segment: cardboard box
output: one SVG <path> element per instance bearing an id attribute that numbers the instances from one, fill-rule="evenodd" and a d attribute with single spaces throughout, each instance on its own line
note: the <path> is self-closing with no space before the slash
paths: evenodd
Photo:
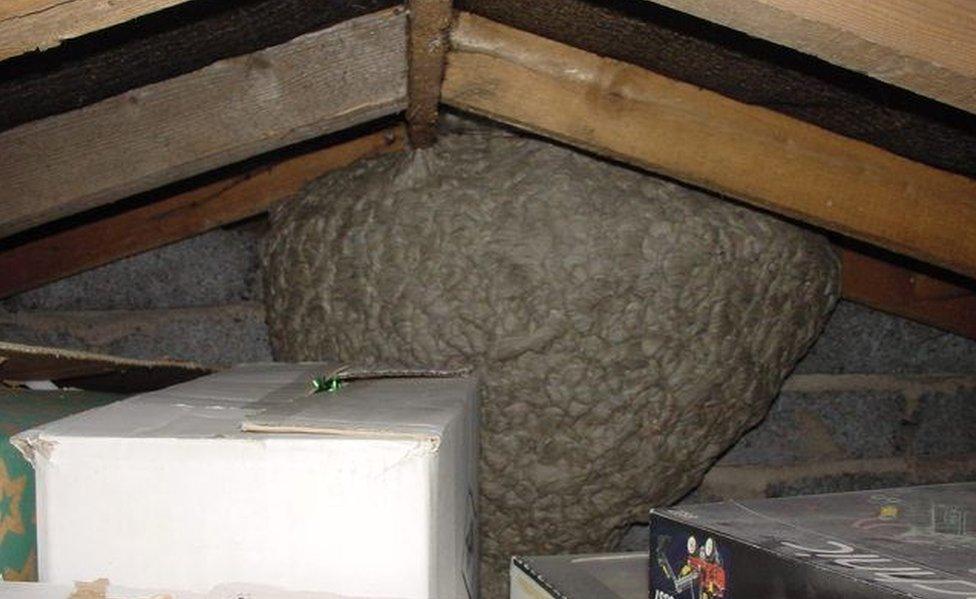
<path id="1" fill-rule="evenodd" d="M 288 592 L 257 586 L 223 585 L 207 592 L 190 592 L 167 589 L 144 590 L 110 585 L 107 580 L 77 582 L 73 585 L 42 583 L 0 582 L 0 596 L 4 599 L 243 599 L 370 599 L 346 597 L 330 593 L 308 592 Z"/>
<path id="2" fill-rule="evenodd" d="M 922 598 L 926 599 L 975 598 L 976 590 L 976 482 L 908 488 L 687 506 L 652 511 L 650 527 L 650 597 L 657 599 L 823 598 L 868 599 Z"/>
<path id="3" fill-rule="evenodd" d="M 510 599 L 645 599 L 648 595 L 648 553 L 626 553 L 577 555 L 563 555 L 539 557 L 514 557 L 510 569 Z"/>
<path id="4" fill-rule="evenodd" d="M 122 395 L 76 391 L 37 391 L 25 389 L 0 387 L 0 578 L 7 580 L 37 580 L 34 475 L 30 466 L 9 442 L 9 438 L 19 432 L 88 409 L 122 399 Z"/>
<path id="5" fill-rule="evenodd" d="M 337 392 L 310 394 L 312 380 L 336 369 L 330 364 L 251 364 L 120 402 L 20 434 L 15 440 L 37 471 L 40 579 L 49 583 L 105 577 L 120 586 L 204 591 L 223 583 L 255 583 L 293 591 L 320 591 L 352 596 L 416 598 L 458 598 L 476 594 L 476 381 L 471 377 L 425 378 L 435 372 L 345 372 L 346 378 L 381 377 L 347 381 Z"/>

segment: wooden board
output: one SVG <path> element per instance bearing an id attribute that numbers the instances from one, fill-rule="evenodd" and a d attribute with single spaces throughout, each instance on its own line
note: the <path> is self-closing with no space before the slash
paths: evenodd
<path id="1" fill-rule="evenodd" d="M 113 0 L 5 0 L 0 6 L 0 60 L 38 49 L 43 50 L 59 45 L 62 41 L 127 21 L 143 15 L 185 2 L 187 0 L 126 0 L 121 2 Z"/>
<path id="2" fill-rule="evenodd" d="M 302 186 L 332 170 L 344 167 L 359 159 L 405 149 L 406 129 L 402 125 L 221 179 L 125 212 L 47 236 L 0 253 L 0 299 L 113 261 L 190 237 L 262 212 L 274 203 L 292 197 Z M 976 283 L 968 287 L 848 248 L 839 248 L 843 266 L 842 296 L 879 310 L 941 328 L 954 333 L 976 339 Z"/>
<path id="3" fill-rule="evenodd" d="M 196 0 L 138 18 L 43 52 L 36 52 L 0 63 L 0 131 L 32 121 L 77 109 L 134 89 L 199 70 L 220 60 L 251 53 L 284 43 L 305 34 L 327 28 L 347 20 L 401 5 L 403 0 L 365 0 L 330 2 L 315 2 L 307 0 L 247 0 L 243 2 Z"/>
<path id="4" fill-rule="evenodd" d="M 734 2 L 703 2 L 699 0 L 654 0 L 654 2 L 817 56 L 829 62 L 854 70 L 971 112 L 976 112 L 976 5 L 970 0 L 777 0 L 738 0 Z"/>
<path id="5" fill-rule="evenodd" d="M 119 259 L 162 246 L 265 211 L 270 205 L 296 194 L 305 184 L 330 171 L 347 166 L 361 158 L 403 149 L 406 136 L 402 125 L 232 176 L 96 221 L 40 238 L 0 253 L 0 299 Z"/>
<path id="6" fill-rule="evenodd" d="M 445 103 L 509 123 L 739 199 L 743 201 L 974 277 L 976 272 L 976 181 L 925 166 L 763 108 L 747 105 L 628 64 L 604 58 L 468 14 L 461 14 L 453 32 L 442 95 Z"/>
<path id="7" fill-rule="evenodd" d="M 139 360 L 72 350 L 0 342 L 0 381 L 14 382 L 37 381 L 53 381 L 68 386 L 104 391 L 142 392 L 166 387 L 211 373 L 215 369 L 192 363 L 162 360 Z"/>
<path id="8" fill-rule="evenodd" d="M 972 339 L 976 339 L 976 280 L 951 280 L 947 277 L 904 266 L 883 258 L 849 248 L 839 248 L 842 264 L 842 283 L 841 288 L 843 297 L 872 308 L 914 320 Z"/>
<path id="9" fill-rule="evenodd" d="M 626 62 L 668 77 L 702 87 L 747 104 L 761 106 L 813 124 L 842 135 L 878 146 L 917 162 L 976 178 L 976 116 L 854 71 L 832 65 L 816 57 L 643 0 L 532 0 L 455 0 L 456 7 L 494 21 L 603 56 Z"/>
<path id="10" fill-rule="evenodd" d="M 17 127 L 0 134 L 0 232 L 2 236 L 296 142 L 403 110 L 406 104 L 406 17 L 399 8 L 359 17 L 252 54 L 221 61 L 191 73 L 131 91 L 84 108 Z"/>
<path id="11" fill-rule="evenodd" d="M 406 115 L 409 125 L 410 140 L 414 147 L 426 147 L 434 142 L 440 91 L 448 42 L 447 37 L 452 17 L 451 0 L 408 0 L 409 19 L 409 103 Z"/>

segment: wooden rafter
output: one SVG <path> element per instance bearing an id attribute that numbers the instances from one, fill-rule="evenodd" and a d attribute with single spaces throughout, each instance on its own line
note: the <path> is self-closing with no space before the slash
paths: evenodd
<path id="1" fill-rule="evenodd" d="M 55 47 L 63 41 L 130 20 L 187 1 L 183 0 L 127 0 L 123 2 L 108 0 L 7 0 L 0 5 L 0 60 L 35 50 Z"/>
<path id="2" fill-rule="evenodd" d="M 402 125 L 257 168 L 249 172 L 224 178 L 116 215 L 40 238 L 0 253 L 0 299 L 145 251 L 151 250 L 260 213 L 275 203 L 291 198 L 307 183 L 333 170 L 345 167 L 360 159 L 406 149 L 406 128 Z M 976 283 L 968 286 L 848 248 L 838 248 L 843 264 L 842 296 L 880 310 L 976 339 Z"/>
<path id="3" fill-rule="evenodd" d="M 0 206 L 0 237 L 293 143 L 403 110 L 406 106 L 406 15 L 399 7 L 355 18 L 270 48 L 239 57 L 222 60 L 200 70 L 121 94 L 90 106 L 23 125 L 0 134 Z"/>
<path id="4" fill-rule="evenodd" d="M 976 248 L 967 233 L 976 222 L 974 181 L 931 168 L 795 120 L 718 96 L 621 62 L 610 60 L 462 13 L 444 87 L 444 101 L 649 169 L 664 173 L 793 217 L 975 276 Z M 0 253 L 0 298 L 257 214 L 297 192 L 307 181 L 366 156 L 403 149 L 407 130 L 397 127 L 237 175 L 98 221 L 49 235 Z M 432 144 L 444 62 L 444 36 L 452 17 L 446 0 L 410 0 L 408 39 L 397 48 L 389 42 L 405 32 L 403 11 L 393 10 L 366 17 L 383 43 L 355 45 L 372 67 L 384 60 L 401 65 L 399 72 L 357 99 L 364 106 L 379 97 L 377 116 L 405 107 L 413 146 Z M 867 305 L 976 339 L 976 286 L 926 272 L 843 247 L 843 296 Z M 99 195 L 66 194 L 52 205 L 28 205 L 28 220 L 17 222 L 18 202 L 13 201 L 13 215 L 0 216 L 0 235 L 167 181 L 227 163 L 230 157 L 191 159 L 192 165 L 165 165 L 173 174 L 122 173 L 128 180 Z M 79 139 L 93 134 L 79 123 L 92 118 L 82 110 L 18 128 L 50 136 L 41 147 L 54 158 L 32 163 L 47 170 L 66 169 L 64 160 L 94 157 L 94 180 L 134 149 L 126 145 L 106 160 L 89 146 L 61 156 L 60 145 L 69 146 L 53 124 L 56 118 Z M 163 135 L 172 111 L 153 112 L 152 99 L 169 95 L 177 78 L 94 105 L 93 115 L 130 117 L 135 126 L 164 113 L 163 129 L 140 130 L 140 136 Z M 284 63 L 295 69 L 313 54 L 275 55 L 283 46 L 213 65 L 227 71 L 242 63 L 245 67 L 225 80 L 229 90 L 265 68 L 273 72 Z M 238 158 L 362 120 L 363 114 L 348 120 L 316 113 L 293 140 L 293 131 L 274 133 L 275 139 L 244 151 Z M 662 4 L 693 12 L 746 14 L 733 7 L 687 6 L 685 0 L 658 0 Z M 9 132 L 0 135 L 0 150 L 18 160 L 25 139 Z M 190 92 L 221 79 L 194 73 Z M 4 19 L 15 13 L 16 6 L 0 11 L 0 48 L 4 48 Z M 0 202 L 45 196 L 12 194 L 0 188 Z M 233 107 L 222 103 L 206 113 L 212 117 Z M 68 176 L 89 177 L 89 171 L 68 169 Z M 248 101 L 262 105 L 258 96 L 241 100 L 246 113 Z"/>
<path id="5" fill-rule="evenodd" d="M 409 125 L 409 136 L 414 147 L 426 147 L 434 142 L 440 90 L 448 41 L 447 37 L 452 17 L 451 0 L 408 0 L 409 24 L 409 38 L 408 51 L 409 79 L 408 90 L 409 102 L 406 114 Z"/>
<path id="6" fill-rule="evenodd" d="M 255 169 L 247 173 L 224 178 L 194 189 L 104 219 L 39 238 L 0 253 L 0 297 L 7 297 L 104 264 L 196 235 L 220 226 L 244 219 L 264 211 L 270 206 L 295 194 L 307 183 L 330 171 L 347 166 L 362 158 L 403 149 L 405 144 L 404 127 L 399 126 Z"/>
<path id="7" fill-rule="evenodd" d="M 463 10 L 515 28 L 701 87 L 747 104 L 762 106 L 839 134 L 874 145 L 914 161 L 976 178 L 976 115 L 968 115 L 946 105 L 825 62 L 817 58 L 642 0 L 532 0 L 456 0 L 455 4 Z M 701 2 L 701 6 L 738 5 L 738 2 Z"/>
<path id="8" fill-rule="evenodd" d="M 704 2 L 700 0 L 652 0 L 657 3 L 784 45 L 971 112 L 976 112 L 976 8 L 970 0 L 815 0 L 737 0 L 733 2 Z"/>
<path id="9" fill-rule="evenodd" d="M 842 264 L 842 294 L 845 298 L 878 310 L 894 314 L 976 340 L 976 281 L 966 280 L 952 280 L 940 273 L 926 272 L 847 247 L 838 248 Z"/>
<path id="10" fill-rule="evenodd" d="M 971 276 L 976 274 L 976 180 L 929 167 L 760 107 L 744 104 L 645 70 L 463 13 L 454 28 L 442 94 L 445 102 L 748 202 L 749 203 Z"/>

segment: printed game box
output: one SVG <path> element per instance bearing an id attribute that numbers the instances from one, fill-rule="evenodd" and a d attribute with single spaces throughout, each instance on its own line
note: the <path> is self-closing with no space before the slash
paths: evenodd
<path id="1" fill-rule="evenodd" d="M 653 599 L 740 599 L 873 598 L 976 599 L 976 483 L 951 484 L 738 502 L 728 502 L 652 510 L 650 524 L 649 597 Z"/>

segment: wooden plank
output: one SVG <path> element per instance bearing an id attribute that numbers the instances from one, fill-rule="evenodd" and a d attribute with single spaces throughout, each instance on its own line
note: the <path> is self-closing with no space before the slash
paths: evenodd
<path id="1" fill-rule="evenodd" d="M 63 41 L 130 20 L 140 16 L 182 3 L 187 0 L 127 0 L 123 2 L 111 0 L 7 0 L 0 5 L 0 60 L 35 50 L 43 50 L 57 46 Z"/>
<path id="2" fill-rule="evenodd" d="M 699 0 L 652 0 L 657 3 L 817 56 L 829 62 L 854 70 L 971 112 L 976 112 L 976 7 L 971 0 L 816 0 L 739 0 L 735 2 L 703 2 Z"/>
<path id="3" fill-rule="evenodd" d="M 619 61 L 604 58 L 467 14 L 460 15 L 453 33 L 441 99 L 448 104 L 506 122 L 832 230 L 974 277 L 976 272 L 976 181 L 925 166 L 771 111 L 738 102 Z"/>
<path id="4" fill-rule="evenodd" d="M 66 349 L 26 345 L 0 341 L 0 381 L 15 382 L 38 381 L 53 381 L 91 390 L 139 392 L 163 388 L 212 373 L 215 369 L 194 363 L 165 360 L 140 360 Z"/>
<path id="5" fill-rule="evenodd" d="M 403 110 L 406 104 L 406 18 L 402 9 L 396 8 L 353 19 L 265 50 L 218 62 L 189 74 L 140 88 L 74 111 L 17 127 L 0 134 L 0 237 L 12 233 L 286 145 Z"/>
<path id="6" fill-rule="evenodd" d="M 842 263 L 842 297 L 876 309 L 921 322 L 972 339 L 976 339 L 976 281 L 953 281 L 935 274 L 929 274 L 849 248 L 838 248 Z"/>
<path id="7" fill-rule="evenodd" d="M 434 142 L 438 106 L 445 59 L 448 43 L 447 36 L 452 17 L 451 0 L 408 0 L 409 18 L 409 103 L 406 115 L 409 125 L 410 140 L 414 147 L 426 147 Z"/>
<path id="8" fill-rule="evenodd" d="M 829 64 L 816 57 L 646 1 L 630 0 L 532 0 L 456 0 L 455 7 L 503 24 L 600 55 L 632 64 L 667 77 L 690 83 L 748 104 L 761 106 L 838 133 L 883 148 L 915 161 L 976 178 L 976 116 L 862 74 Z M 709 4 L 738 4 L 733 1 Z"/>
<path id="9" fill-rule="evenodd" d="M 202 0 L 183 4 L 112 27 L 110 32 L 100 32 L 51 50 L 23 56 L 16 60 L 0 62 L 0 131 L 32 121 L 77 109 L 137 88 L 195 71 L 221 60 L 250 53 L 281 44 L 305 34 L 327 28 L 347 20 L 402 5 L 402 0 L 364 0 L 333 2 L 311 2 L 307 0 L 248 0 L 244 2 L 220 2 Z"/>
<path id="10" fill-rule="evenodd" d="M 0 297 L 6 297 L 129 256 L 168 244 L 262 212 L 274 203 L 291 197 L 306 184 L 329 171 L 348 166 L 358 159 L 405 148 L 405 131 L 402 125 L 236 175 L 224 178 L 194 189 L 100 220 L 53 234 L 12 248 L 0 253 Z"/>

